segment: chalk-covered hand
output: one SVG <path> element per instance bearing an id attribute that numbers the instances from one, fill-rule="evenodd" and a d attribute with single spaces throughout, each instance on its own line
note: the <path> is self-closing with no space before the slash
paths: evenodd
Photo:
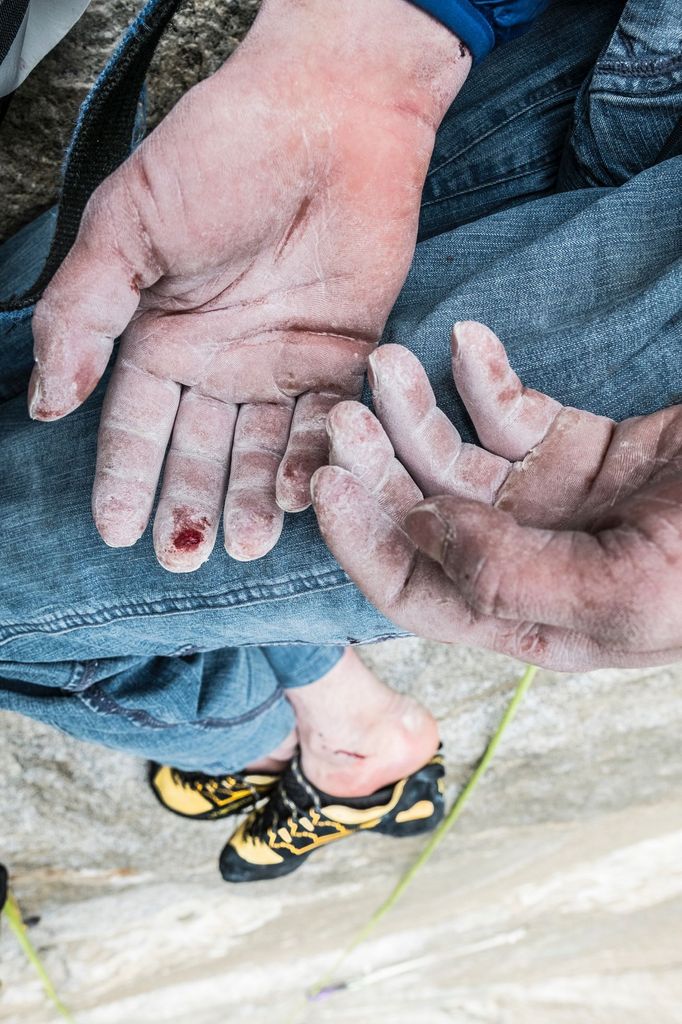
<path id="1" fill-rule="evenodd" d="M 561 670 L 668 663 L 682 656 L 682 405 L 620 423 L 563 405 L 523 386 L 509 365 L 502 344 L 484 325 L 462 322 L 453 331 L 453 370 L 455 382 L 484 448 L 462 443 L 455 429 L 439 409 L 421 364 L 405 348 L 387 344 L 370 357 L 370 376 L 378 421 L 360 403 L 344 402 L 330 414 L 331 466 L 318 471 L 313 481 L 314 501 L 323 536 L 340 563 L 372 602 L 403 629 L 441 641 L 471 643 Z"/>
<path id="2" fill-rule="evenodd" d="M 123 336 L 102 413 L 93 501 L 95 522 L 107 544 L 132 545 L 146 528 L 169 443 L 153 534 L 160 563 L 175 571 L 193 570 L 210 555 L 224 507 L 227 550 L 241 560 L 261 556 L 277 542 L 284 510 L 296 511 L 309 505 L 309 477 L 326 459 L 325 416 L 337 399 L 359 394 L 368 356 L 379 337 L 413 255 L 421 191 L 437 127 L 468 71 L 470 59 L 450 32 L 406 0 L 344 0 L 266 0 L 246 41 L 214 76 L 190 90 L 132 156 L 96 190 L 86 209 L 77 241 L 37 307 L 33 323 L 36 363 L 29 395 L 31 415 L 46 421 L 67 415 L 88 397 L 106 370 L 115 338 Z"/>

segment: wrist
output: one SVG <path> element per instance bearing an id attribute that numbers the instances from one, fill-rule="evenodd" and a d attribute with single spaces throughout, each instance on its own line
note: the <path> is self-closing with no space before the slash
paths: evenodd
<path id="1" fill-rule="evenodd" d="M 342 94 L 358 96 L 366 103 L 390 107 L 428 123 L 435 130 L 464 82 L 471 66 L 471 56 L 452 31 L 408 0 L 263 0 L 261 11 L 243 46 L 247 50 L 261 50 L 276 45 L 276 58 L 293 78 L 307 71 L 329 82 Z"/>

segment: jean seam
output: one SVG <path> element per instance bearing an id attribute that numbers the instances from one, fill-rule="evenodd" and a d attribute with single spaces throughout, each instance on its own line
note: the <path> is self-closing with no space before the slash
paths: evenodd
<path id="1" fill-rule="evenodd" d="M 211 717 L 200 719 L 188 719 L 182 722 L 164 722 L 143 709 L 137 708 L 129 708 L 121 704 L 103 690 L 100 685 L 93 685 L 86 691 L 75 695 L 79 701 L 96 714 L 102 714 L 124 718 L 138 727 L 160 730 L 167 730 L 191 727 L 208 729 L 231 728 L 249 723 L 260 717 L 285 698 L 283 688 L 278 686 L 268 698 L 256 707 L 234 718 L 226 719 Z"/>
<path id="2" fill-rule="evenodd" d="M 555 162 L 549 162 L 539 164 L 527 170 L 501 178 L 492 179 L 470 188 L 460 190 L 422 203 L 421 209 L 425 209 L 462 196 L 469 195 L 481 190 L 524 178 L 545 170 L 550 169 L 554 170 L 556 166 Z"/>
<path id="3" fill-rule="evenodd" d="M 273 601 L 286 600 L 315 591 L 336 589 L 352 585 L 343 571 L 332 571 L 316 576 L 304 577 L 285 585 L 289 590 L 285 593 L 277 593 L 280 584 L 261 589 L 257 596 L 250 597 L 247 587 L 208 597 L 197 595 L 163 600 L 164 608 L 157 607 L 160 602 L 142 602 L 125 605 L 121 604 L 89 613 L 83 613 L 57 617 L 50 620 L 14 624 L 13 631 L 0 639 L 0 646 L 32 633 L 56 634 L 85 626 L 96 627 L 107 625 L 114 621 L 130 618 L 190 613 L 199 609 L 216 610 L 223 608 L 247 607 Z"/>
<path id="4" fill-rule="evenodd" d="M 671 94 L 668 88 L 659 92 L 631 91 L 627 91 L 622 88 L 618 88 L 614 85 L 599 84 L 591 86 L 588 96 L 589 101 L 605 99 L 628 100 L 639 101 L 644 104 L 659 100 L 663 100 Z"/>
<path id="5" fill-rule="evenodd" d="M 607 61 L 603 63 L 598 63 L 595 67 L 593 77 L 601 73 L 613 73 L 621 75 L 641 77 L 652 77 L 682 68 L 682 57 L 676 54 L 675 57 L 637 61 Z"/>
<path id="6" fill-rule="evenodd" d="M 576 94 L 579 88 L 577 84 L 572 86 L 559 89 L 545 96 L 515 112 L 480 135 L 474 140 L 456 152 L 441 163 L 429 169 L 426 180 L 453 162 L 459 159 L 470 150 L 474 148 L 486 139 L 492 136 L 502 128 L 510 124 L 524 114 L 537 108 L 548 102 L 564 95 Z"/>

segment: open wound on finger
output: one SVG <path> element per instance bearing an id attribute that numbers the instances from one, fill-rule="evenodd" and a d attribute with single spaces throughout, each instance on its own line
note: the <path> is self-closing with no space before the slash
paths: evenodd
<path id="1" fill-rule="evenodd" d="M 173 527 L 172 544 L 177 551 L 184 552 L 193 552 L 198 548 L 204 539 L 207 530 L 210 524 L 207 516 L 198 517 L 187 508 L 180 508 L 173 511 Z"/>
<path id="2" fill-rule="evenodd" d="M 205 511 L 189 505 L 177 504 L 157 515 L 154 524 L 154 546 L 160 563 L 168 570 L 174 572 L 187 572 L 195 570 L 206 561 L 212 551 L 217 530 L 217 520 Z"/>

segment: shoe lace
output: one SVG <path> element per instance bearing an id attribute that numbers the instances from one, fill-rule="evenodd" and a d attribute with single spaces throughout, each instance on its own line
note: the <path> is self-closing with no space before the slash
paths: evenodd
<path id="1" fill-rule="evenodd" d="M 295 803 L 287 791 L 286 774 L 280 779 L 266 803 L 254 811 L 245 824 L 245 832 L 253 839 L 264 840 L 270 831 L 275 832 L 282 826 L 290 831 L 295 830 L 303 818 L 309 818 L 311 807 L 320 812 L 319 797 L 311 787 L 301 772 L 298 754 L 289 766 L 289 770 L 310 799 L 310 806 L 302 807 Z"/>
<path id="2" fill-rule="evenodd" d="M 236 788 L 245 789 L 249 791 L 255 801 L 259 799 L 259 795 L 255 786 L 243 779 L 229 774 L 221 777 L 194 775 L 189 776 L 173 768 L 171 774 L 174 781 L 186 789 L 199 792 L 201 795 L 205 792 L 208 796 L 223 795 L 229 795 L 232 790 Z"/>

